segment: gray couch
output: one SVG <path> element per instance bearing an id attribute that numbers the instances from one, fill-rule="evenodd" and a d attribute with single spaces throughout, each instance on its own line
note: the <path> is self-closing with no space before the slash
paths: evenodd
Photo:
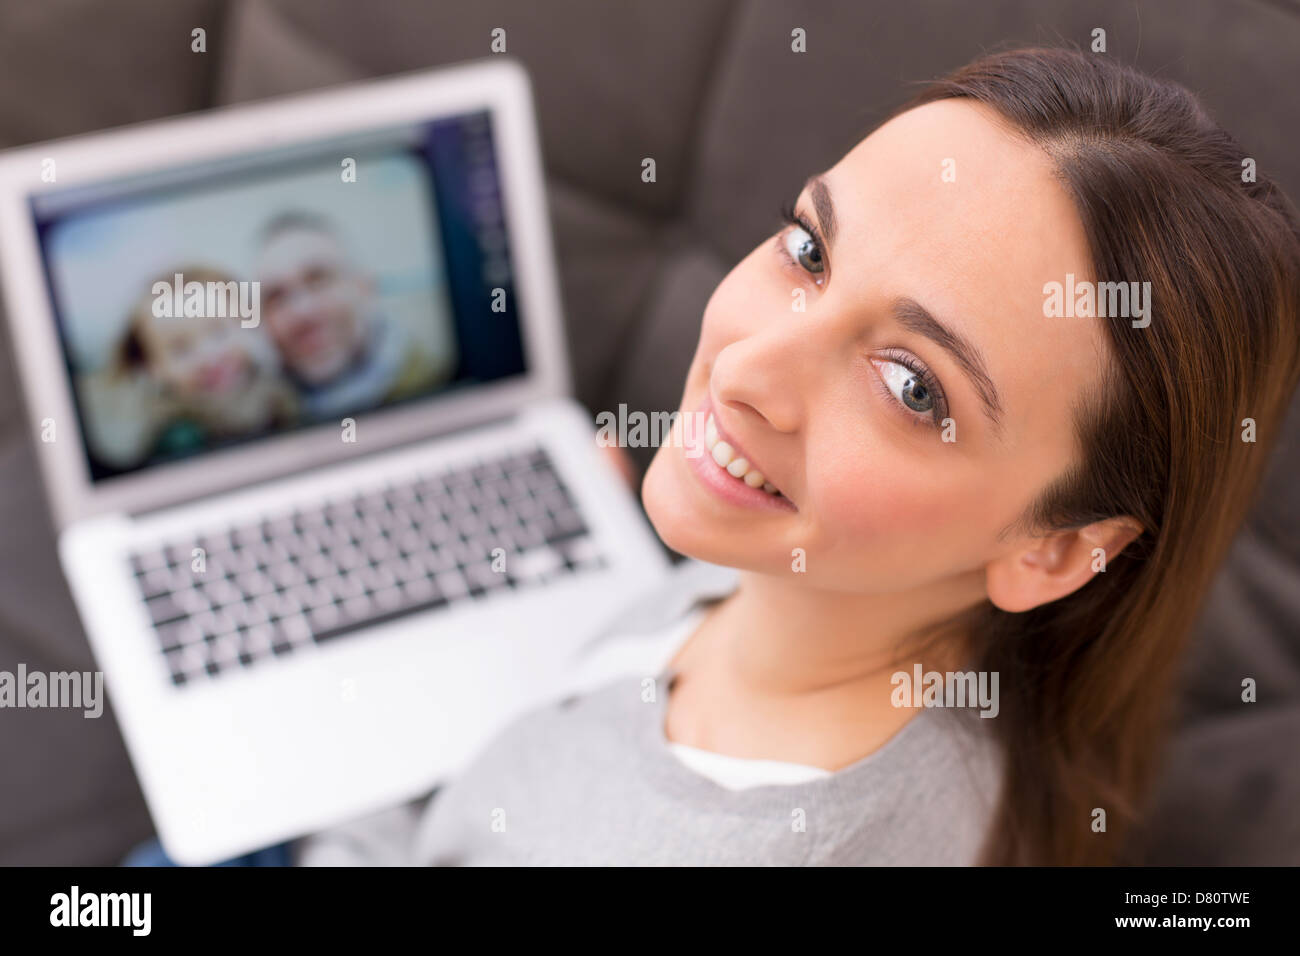
<path id="1" fill-rule="evenodd" d="M 492 27 L 505 26 L 509 52 L 527 64 L 534 78 L 576 381 L 581 400 L 591 409 L 674 409 L 704 303 L 725 272 L 775 227 L 777 207 L 807 174 L 830 165 L 905 93 L 907 81 L 927 79 L 997 45 L 1066 40 L 1086 44 L 1094 26 L 1107 29 L 1109 55 L 1188 83 L 1294 197 L 1300 200 L 1300 101 L 1295 96 L 1300 8 L 1293 0 L 1125 0 L 1079 5 L 1061 0 L 795 3 L 776 0 L 437 2 L 357 0 L 0 0 L 0 144 L 5 146 L 485 55 Z M 1129 850 L 1142 863 L 1300 863 L 1300 487 L 1300 409 L 1295 409 L 1260 502 L 1210 595 L 1188 664 L 1179 729 L 1163 769 L 1158 806 Z M 83 720 L 78 711 L 0 711 L 0 863 L 110 864 L 153 830 L 113 719 Z M 59 568 L 6 343 L 0 382 L 0 669 L 89 669 L 93 663 Z M 1249 675 L 1260 683 L 1259 703 L 1240 702 L 1240 680 Z M 640 159 L 656 157 L 658 182 L 640 182 Z M 790 30 L 807 30 L 808 53 L 790 53 Z M 190 52 L 190 30 L 207 29 L 207 53 Z"/>

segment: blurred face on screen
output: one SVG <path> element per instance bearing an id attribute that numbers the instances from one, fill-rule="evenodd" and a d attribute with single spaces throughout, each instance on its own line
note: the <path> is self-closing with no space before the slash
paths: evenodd
<path id="1" fill-rule="evenodd" d="M 305 226 L 277 230 L 264 245 L 260 260 L 261 302 L 262 318 L 289 372 L 308 386 L 326 385 L 345 372 L 356 360 L 364 346 L 364 309 L 372 292 L 371 283 L 352 268 L 339 242 L 327 232 Z"/>
<path id="2" fill-rule="evenodd" d="M 177 397 L 192 402 L 219 402 L 248 385 L 259 369 L 253 355 L 240 337 L 241 327 L 237 318 L 215 318 L 200 320 L 183 320 L 148 316 L 140 329 L 149 365 L 156 378 Z"/>

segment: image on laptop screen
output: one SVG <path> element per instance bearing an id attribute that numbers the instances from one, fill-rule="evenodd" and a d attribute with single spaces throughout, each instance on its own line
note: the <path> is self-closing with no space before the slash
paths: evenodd
<path id="1" fill-rule="evenodd" d="M 40 194 L 31 205 L 92 479 L 98 481 L 239 444 L 480 383 L 522 375 L 525 363 L 489 115 L 479 112 L 423 124 Z"/>

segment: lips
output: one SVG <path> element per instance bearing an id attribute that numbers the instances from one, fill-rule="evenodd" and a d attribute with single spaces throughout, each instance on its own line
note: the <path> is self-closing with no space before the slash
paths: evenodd
<path id="1" fill-rule="evenodd" d="M 766 493 L 776 496 L 782 496 L 777 488 L 729 435 L 725 435 L 718 427 L 715 415 L 710 412 L 706 421 L 705 436 L 705 446 L 714 462 L 731 476 L 743 482 L 751 488 L 760 488 Z"/>
<path id="2" fill-rule="evenodd" d="M 243 380 L 244 370 L 238 362 L 230 359 L 225 359 L 218 362 L 207 365 L 201 371 L 199 375 L 199 385 L 205 391 L 211 393 L 223 393 L 231 390 Z"/>
<path id="3" fill-rule="evenodd" d="M 696 414 L 706 422 L 699 437 L 694 443 L 695 449 L 688 457 L 693 469 L 706 485 L 726 499 L 736 504 L 768 510 L 793 511 L 797 510 L 793 502 L 778 489 L 761 466 L 735 438 L 733 434 L 726 431 L 718 420 L 718 414 L 708 396 L 697 408 Z"/>
<path id="4" fill-rule="evenodd" d="M 319 353 L 327 348 L 330 344 L 328 335 L 324 323 L 313 321 L 304 324 L 293 331 L 290 337 L 290 345 L 297 354 L 310 356 Z"/>

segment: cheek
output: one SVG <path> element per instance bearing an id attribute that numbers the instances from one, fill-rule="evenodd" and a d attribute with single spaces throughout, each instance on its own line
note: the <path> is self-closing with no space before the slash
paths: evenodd
<path id="1" fill-rule="evenodd" d="M 765 265 L 765 255 L 771 254 L 763 243 L 732 269 L 714 290 L 705 307 L 700 335 L 699 350 L 700 354 L 713 354 L 729 343 L 743 337 L 754 329 L 761 318 L 773 312 L 773 304 L 790 300 L 793 279 L 783 284 L 777 269 Z"/>
<path id="2" fill-rule="evenodd" d="M 864 542 L 877 542 L 896 539 L 909 530 L 937 524 L 932 516 L 946 489 L 935 478 L 920 478 L 903 466 L 891 466 L 883 455 L 861 456 L 830 453 L 813 490 L 819 520 L 837 539 Z"/>
<path id="3" fill-rule="evenodd" d="M 829 566 L 840 568 L 853 580 L 869 579 L 882 588 L 905 588 L 980 565 L 990 543 L 988 495 L 975 476 L 929 456 L 923 460 L 883 444 L 872 452 L 832 450 L 819 457 L 822 463 L 810 470 L 811 498 L 816 510 L 816 525 Z"/>

